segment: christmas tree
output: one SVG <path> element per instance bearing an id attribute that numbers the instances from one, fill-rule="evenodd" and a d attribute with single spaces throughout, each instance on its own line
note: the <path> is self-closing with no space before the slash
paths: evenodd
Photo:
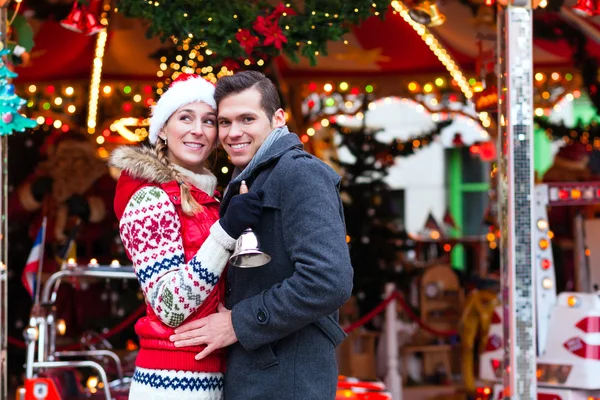
<path id="1" fill-rule="evenodd" d="M 5 64 L 4 57 L 10 53 L 7 49 L 0 50 L 0 115 L 2 122 L 0 125 L 0 136 L 9 135 L 16 131 L 21 133 L 26 129 L 33 128 L 37 126 L 36 122 L 30 119 L 26 118 L 19 114 L 19 109 L 25 104 L 25 100 L 16 95 L 14 85 L 8 81 L 14 78 L 18 75 L 9 70 Z"/>
<path id="2" fill-rule="evenodd" d="M 396 282 L 398 288 L 404 289 L 411 280 L 406 276 L 411 272 L 402 268 L 399 258 L 400 253 L 414 249 L 415 243 L 407 234 L 400 219 L 401 211 L 397 209 L 397 203 L 390 188 L 384 180 L 397 157 L 413 155 L 418 149 L 432 142 L 442 129 L 450 124 L 450 120 L 437 123 L 435 128 L 424 134 L 404 142 L 398 139 L 386 144 L 378 139 L 376 134 L 382 130 L 367 128 L 365 117 L 362 126 L 355 128 L 346 127 L 334 122 L 330 126 L 338 132 L 340 140 L 339 147 L 346 147 L 353 157 L 353 162 L 335 161 L 344 169 L 341 193 L 344 203 L 345 219 L 351 258 L 354 269 L 354 288 L 361 314 L 369 311 L 381 302 L 381 296 L 386 282 Z"/>

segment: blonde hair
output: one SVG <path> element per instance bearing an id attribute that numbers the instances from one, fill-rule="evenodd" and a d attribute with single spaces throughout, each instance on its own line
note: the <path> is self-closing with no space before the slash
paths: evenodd
<path id="1" fill-rule="evenodd" d="M 180 184 L 181 206 L 184 213 L 185 214 L 190 216 L 203 211 L 203 207 L 195 200 L 191 193 L 189 185 L 183 178 L 181 174 L 174 166 L 168 158 L 168 147 L 160 137 L 155 144 L 155 149 L 158 160 L 170 170 L 173 178 L 175 180 Z"/>

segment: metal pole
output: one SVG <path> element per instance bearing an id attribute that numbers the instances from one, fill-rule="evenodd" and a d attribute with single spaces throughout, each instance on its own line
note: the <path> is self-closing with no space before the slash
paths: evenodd
<path id="1" fill-rule="evenodd" d="M 387 368 L 386 385 L 394 400 L 402 400 L 402 382 L 398 370 L 398 359 L 399 361 L 397 334 L 397 301 L 395 298 L 386 305 L 385 319 L 387 358 Z M 387 283 L 385 287 L 385 297 L 387 298 L 395 292 L 396 288 L 394 283 Z"/>
<path id="2" fill-rule="evenodd" d="M 534 190 L 533 157 L 533 96 L 532 15 L 531 0 L 516 0 L 499 12 L 498 21 L 499 113 L 499 187 L 500 191 L 499 204 L 502 234 L 501 239 L 501 255 L 504 337 L 505 348 L 504 367 L 504 391 L 502 396 L 506 399 L 533 400 L 537 399 L 536 362 L 536 330 L 534 270 L 535 261 L 532 237 L 535 222 L 532 211 Z"/>
<path id="3" fill-rule="evenodd" d="M 111 400 L 112 398 L 110 392 L 109 384 L 106 373 L 103 367 L 99 364 L 93 361 L 46 361 L 44 362 L 35 362 L 32 367 L 34 370 L 47 369 L 61 369 L 84 368 L 89 368 L 93 369 L 97 371 L 100 379 L 99 382 L 103 383 L 103 389 L 105 400 Z"/>
<path id="4" fill-rule="evenodd" d="M 1 136 L 0 141 L 1 172 L 0 175 L 0 275 L 0 398 L 4 399 L 7 398 L 7 332 L 8 327 L 7 322 L 8 305 L 7 286 L 7 276 L 6 271 L 8 263 L 7 250 L 7 214 L 8 192 L 8 179 L 7 156 L 8 145 L 7 136 Z M 7 36 L 8 30 L 7 21 L 7 7 L 10 1 L 0 0 L 0 38 L 1 48 L 5 48 L 7 44 Z"/>
<path id="5" fill-rule="evenodd" d="M 574 291 L 579 292 L 591 293 L 592 291 L 588 261 L 586 254 L 586 250 L 584 226 L 584 219 L 582 214 L 578 213 L 575 218 L 574 223 L 574 251 L 575 255 L 574 278 Z"/>

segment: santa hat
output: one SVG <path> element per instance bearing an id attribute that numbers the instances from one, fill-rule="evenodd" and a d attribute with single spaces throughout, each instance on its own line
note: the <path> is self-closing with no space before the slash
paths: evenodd
<path id="1" fill-rule="evenodd" d="M 213 84 L 198 75 L 188 74 L 180 74 L 171 84 L 166 92 L 160 98 L 156 104 L 152 108 L 152 115 L 150 120 L 149 135 L 149 140 L 151 144 L 155 144 L 158 138 L 159 133 L 167 121 L 174 112 L 182 106 L 195 102 L 203 102 L 209 105 L 216 110 L 216 103 L 213 96 L 215 89 Z"/>

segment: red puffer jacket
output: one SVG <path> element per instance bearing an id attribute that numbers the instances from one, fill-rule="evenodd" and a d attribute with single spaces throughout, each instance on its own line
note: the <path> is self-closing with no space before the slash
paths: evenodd
<path id="1" fill-rule="evenodd" d="M 205 348 L 198 346 L 182 348 L 176 348 L 168 338 L 174 333 L 174 329 L 162 323 L 148 304 L 146 317 L 142 317 L 136 324 L 135 329 L 140 339 L 140 350 L 135 364 L 140 368 L 203 372 L 223 372 L 225 367 L 224 360 L 224 351 L 216 351 L 201 361 L 194 360 L 194 356 Z M 174 180 L 166 183 L 153 183 L 146 180 L 133 178 L 123 171 L 118 182 L 114 204 L 116 216 L 121 218 L 130 199 L 139 189 L 148 186 L 156 186 L 165 191 L 177 210 L 181 223 L 181 233 L 185 254 L 185 261 L 188 262 L 196 253 L 209 234 L 210 227 L 218 220 L 219 202 L 197 188 L 192 187 L 191 192 L 196 201 L 204 207 L 204 211 L 201 215 L 189 216 L 185 215 L 182 210 L 179 185 Z M 217 312 L 218 303 L 223 301 L 225 290 L 223 278 L 214 289 L 197 311 L 188 318 L 186 322 L 196 320 Z"/>

